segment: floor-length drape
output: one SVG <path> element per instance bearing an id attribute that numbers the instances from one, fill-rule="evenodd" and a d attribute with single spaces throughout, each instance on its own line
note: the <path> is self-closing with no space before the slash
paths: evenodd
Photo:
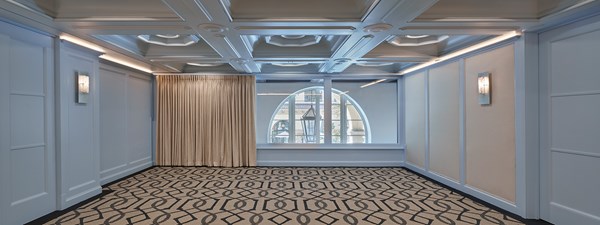
<path id="1" fill-rule="evenodd" d="M 255 80 L 253 76 L 157 76 L 157 142 L 156 155 L 157 165 L 168 166 L 223 166 L 227 167 L 250 166 L 256 166 L 256 147 L 254 114 L 255 110 Z"/>

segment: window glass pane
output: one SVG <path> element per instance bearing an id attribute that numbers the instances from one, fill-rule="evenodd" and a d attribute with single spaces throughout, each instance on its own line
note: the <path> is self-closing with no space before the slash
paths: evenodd
<path id="1" fill-rule="evenodd" d="M 257 94 L 256 120 L 257 134 L 257 143 L 323 143 L 324 137 L 323 125 L 324 105 L 323 97 L 324 93 L 322 80 L 312 81 L 258 81 L 256 86 Z"/>
<path id="2" fill-rule="evenodd" d="M 377 80 L 333 80 L 332 85 L 334 93 L 332 93 L 332 104 L 337 101 L 339 105 L 339 109 L 332 106 L 332 132 L 340 133 L 339 142 L 333 141 L 335 136 L 332 136 L 332 143 L 352 144 L 369 143 L 384 144 L 397 143 L 397 80 L 386 80 L 375 83 Z M 339 123 L 334 122 L 339 119 Z"/>

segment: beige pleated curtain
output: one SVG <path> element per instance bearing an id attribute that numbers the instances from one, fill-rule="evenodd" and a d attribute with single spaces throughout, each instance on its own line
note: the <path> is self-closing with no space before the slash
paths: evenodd
<path id="1" fill-rule="evenodd" d="M 158 165 L 167 166 L 222 166 L 227 167 L 256 166 L 256 145 L 254 116 L 255 108 L 255 78 L 251 76 L 157 76 L 157 138 L 156 159 Z"/>

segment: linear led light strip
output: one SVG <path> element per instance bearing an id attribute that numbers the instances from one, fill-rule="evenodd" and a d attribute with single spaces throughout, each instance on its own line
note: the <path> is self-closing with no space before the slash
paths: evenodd
<path id="1" fill-rule="evenodd" d="M 451 53 L 434 59 L 429 61 L 409 68 L 400 72 L 400 75 L 404 75 L 436 64 L 456 57 L 464 54 L 478 50 L 509 39 L 515 37 L 520 36 L 522 32 L 516 31 L 512 31 L 507 33 L 477 44 Z"/>
<path id="2" fill-rule="evenodd" d="M 91 49 L 98 52 L 105 53 L 105 50 L 101 47 L 97 45 L 92 43 L 73 36 L 66 34 L 62 34 L 58 37 L 62 40 L 64 40 L 72 43 L 86 48 Z"/>
<path id="3" fill-rule="evenodd" d="M 369 83 L 365 84 L 361 86 L 359 87 L 362 88 L 363 88 L 373 85 L 380 83 L 386 80 L 387 79 L 382 79 Z"/>
<path id="4" fill-rule="evenodd" d="M 142 71 L 148 73 L 152 73 L 153 71 L 145 67 L 131 63 L 115 57 L 107 54 L 104 54 L 100 56 L 100 58 L 117 63 L 128 67 Z"/>
<path id="5" fill-rule="evenodd" d="M 101 54 L 100 58 L 110 61 L 135 69 L 148 73 L 152 73 L 152 70 L 149 69 L 145 67 L 129 62 L 125 61 L 114 56 L 108 54 L 104 48 L 100 47 L 100 46 L 84 40 L 67 34 L 62 34 L 58 37 L 61 39 L 86 48 L 102 53 L 106 53 L 102 55 Z"/>

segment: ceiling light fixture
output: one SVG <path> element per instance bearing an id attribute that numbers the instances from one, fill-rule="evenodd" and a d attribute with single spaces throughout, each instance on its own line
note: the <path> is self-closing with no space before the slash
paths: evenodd
<path id="1" fill-rule="evenodd" d="M 370 83 L 365 84 L 361 86 L 359 87 L 362 88 L 363 88 L 373 85 L 386 81 L 386 79 L 379 79 L 381 80 L 374 81 Z"/>
<path id="2" fill-rule="evenodd" d="M 107 54 L 104 54 L 99 57 L 101 58 L 119 64 L 135 69 L 148 73 L 152 73 L 153 71 L 150 69 L 146 67 L 129 62 Z"/>
<path id="3" fill-rule="evenodd" d="M 429 61 L 409 68 L 400 72 L 399 75 L 403 75 L 425 68 L 435 64 L 441 62 L 460 56 L 467 53 L 475 51 L 479 49 L 487 47 L 492 45 L 521 35 L 521 31 L 512 31 L 488 40 L 457 51 L 451 53 Z"/>
<path id="4" fill-rule="evenodd" d="M 376 33 L 386 31 L 392 28 L 393 27 L 391 24 L 383 23 L 376 23 L 378 24 L 374 24 L 366 26 L 363 29 L 364 32 L 369 33 Z"/>
<path id="5" fill-rule="evenodd" d="M 58 37 L 62 40 L 64 40 L 83 47 L 102 53 L 105 53 L 105 50 L 101 47 L 88 41 L 66 34 L 62 34 Z"/>

